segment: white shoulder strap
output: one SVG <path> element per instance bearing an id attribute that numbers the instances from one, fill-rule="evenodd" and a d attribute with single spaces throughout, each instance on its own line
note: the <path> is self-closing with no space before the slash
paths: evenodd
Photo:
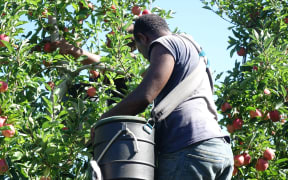
<path id="1" fill-rule="evenodd" d="M 187 98 L 191 97 L 196 94 L 197 94 L 197 90 L 200 86 L 203 81 L 204 78 L 208 73 L 210 84 L 213 92 L 213 82 L 211 86 L 211 84 L 212 80 L 209 68 L 207 67 L 208 61 L 206 57 L 203 53 L 202 55 L 202 50 L 200 46 L 194 41 L 192 37 L 188 37 L 188 35 L 182 35 L 181 33 L 181 36 L 187 39 L 194 45 L 197 50 L 199 54 L 199 62 L 195 69 L 168 94 L 157 106 L 152 109 L 152 118 L 156 121 L 160 121 L 166 118 L 180 103 L 185 101 Z"/>

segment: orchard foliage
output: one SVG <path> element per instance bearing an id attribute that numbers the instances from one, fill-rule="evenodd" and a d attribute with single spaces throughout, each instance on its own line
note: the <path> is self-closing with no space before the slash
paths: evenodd
<path id="1" fill-rule="evenodd" d="M 236 160 L 234 175 L 234 179 L 288 179 L 288 124 L 287 120 L 288 106 L 288 27 L 287 19 L 288 15 L 288 4 L 286 0 L 257 0 L 253 1 L 247 0 L 242 1 L 236 0 L 230 0 L 226 1 L 218 0 L 203 0 L 204 8 L 211 10 L 227 21 L 231 23 L 230 29 L 233 33 L 233 37 L 229 37 L 229 46 L 231 57 L 235 54 L 242 58 L 242 63 L 235 61 L 235 67 L 229 71 L 227 75 L 222 82 L 216 85 L 217 104 L 220 111 L 222 105 L 226 102 L 233 108 L 221 112 L 223 116 L 219 123 L 224 127 L 226 126 L 233 140 L 232 147 Z M 252 162 L 239 165 L 239 155 L 249 154 Z M 269 148 L 269 153 L 275 153 L 275 159 L 273 154 L 266 155 L 268 150 Z M 220 79 L 222 74 L 218 74 L 217 79 Z"/>
<path id="2" fill-rule="evenodd" d="M 0 100 L 1 113 L 0 154 L 0 179 L 38 179 L 45 177 L 67 179 L 87 179 L 88 162 L 92 157 L 92 148 L 89 144 L 90 134 L 90 128 L 98 120 L 102 113 L 111 107 L 106 104 L 108 99 L 118 102 L 128 93 L 134 89 L 141 80 L 141 75 L 147 66 L 146 60 L 138 53 L 132 54 L 132 48 L 126 44 L 131 43 L 132 34 L 127 33 L 127 29 L 136 17 L 131 11 L 134 6 L 139 6 L 142 12 L 146 9 L 165 18 L 170 18 L 172 13 L 156 7 L 152 7 L 152 3 L 148 0 L 125 1 L 107 0 L 88 1 L 84 0 L 0 0 L 0 33 L 9 37 L 9 41 L 1 38 L 0 57 L 1 71 L 0 81 L 8 84 L 8 89 L 1 85 Z M 63 55 L 59 53 L 59 49 L 53 49 L 51 42 L 59 37 L 66 39 L 69 43 L 87 50 L 93 53 L 102 55 L 101 64 L 84 65 L 79 62 L 87 57 L 75 58 L 68 54 Z M 115 87 L 114 81 L 120 78 L 125 79 L 127 90 L 119 92 Z M 56 18 L 56 24 L 52 26 L 51 17 Z M 112 96 L 112 92 L 118 94 L 117 98 Z M 97 70 L 97 75 L 88 73 Z M 142 116 L 150 116 L 145 111 Z"/>

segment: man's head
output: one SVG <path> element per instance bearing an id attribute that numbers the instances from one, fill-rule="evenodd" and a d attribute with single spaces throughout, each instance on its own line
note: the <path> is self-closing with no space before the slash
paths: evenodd
<path id="1" fill-rule="evenodd" d="M 162 18 L 159 16 L 155 14 L 146 14 L 148 15 L 143 15 L 138 18 L 135 22 L 134 27 L 134 32 L 133 30 L 134 36 L 136 41 L 139 41 L 139 33 L 141 33 L 147 36 L 153 36 L 157 37 L 161 36 L 163 32 L 170 32 L 167 22 Z"/>
<path id="2" fill-rule="evenodd" d="M 143 54 L 145 58 L 148 58 L 148 49 L 151 42 L 156 39 L 160 37 L 171 33 L 170 32 L 167 22 L 164 19 L 159 16 L 155 14 L 146 14 L 148 15 L 143 15 L 138 18 L 135 22 L 134 24 L 134 28 L 133 32 L 137 48 L 138 48 L 139 52 Z"/>

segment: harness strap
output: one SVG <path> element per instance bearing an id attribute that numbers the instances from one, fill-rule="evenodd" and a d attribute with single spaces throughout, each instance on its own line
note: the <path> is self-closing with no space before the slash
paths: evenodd
<path id="1" fill-rule="evenodd" d="M 209 63 L 204 51 L 202 49 L 193 39 L 193 38 L 183 34 L 179 36 L 183 37 L 191 42 L 197 50 L 199 54 L 199 60 L 197 65 L 195 69 L 182 81 L 171 91 L 168 94 L 157 106 L 153 108 L 151 113 L 152 117 L 152 118 L 155 122 L 158 121 L 158 122 L 166 118 L 178 105 L 194 95 L 199 94 L 198 89 L 203 82 L 204 79 L 206 75 L 208 75 L 211 88 L 211 89 L 213 93 L 213 86 L 212 76 L 209 69 Z"/>

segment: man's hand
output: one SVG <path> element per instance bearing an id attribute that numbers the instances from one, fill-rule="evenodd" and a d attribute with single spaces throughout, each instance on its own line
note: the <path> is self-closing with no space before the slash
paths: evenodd
<path id="1" fill-rule="evenodd" d="M 53 42 L 51 43 L 51 47 L 53 51 L 57 49 L 58 48 L 60 49 L 60 53 L 63 54 L 69 54 L 73 55 L 74 54 L 73 51 L 74 50 L 75 52 L 76 48 L 76 47 L 68 42 L 64 39 L 61 39 L 63 40 Z"/>
<path id="2" fill-rule="evenodd" d="M 61 39 L 63 40 L 52 42 L 51 44 L 51 48 L 54 48 L 51 50 L 57 50 L 55 49 L 60 48 L 60 53 L 63 54 L 68 54 L 72 55 L 76 59 L 83 55 L 88 57 L 84 61 L 83 59 L 82 64 L 89 64 L 97 62 L 101 62 L 100 61 L 101 56 L 91 53 L 80 48 L 76 47 L 68 42 L 64 39 Z"/>

